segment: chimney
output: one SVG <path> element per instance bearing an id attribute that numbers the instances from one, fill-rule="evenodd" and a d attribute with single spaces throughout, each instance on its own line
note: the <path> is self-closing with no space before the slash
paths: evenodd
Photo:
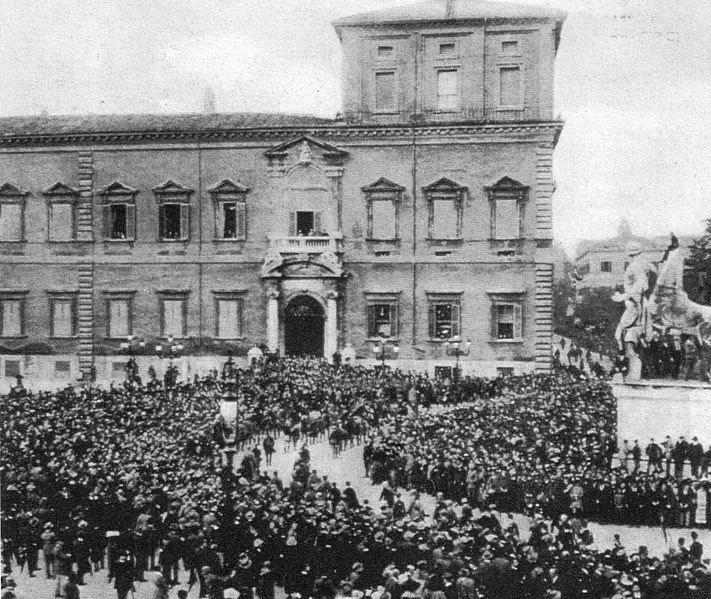
<path id="1" fill-rule="evenodd" d="M 215 113 L 216 109 L 215 102 L 215 95 L 213 90 L 209 85 L 205 89 L 203 101 L 203 112 L 211 114 L 211 113 Z"/>

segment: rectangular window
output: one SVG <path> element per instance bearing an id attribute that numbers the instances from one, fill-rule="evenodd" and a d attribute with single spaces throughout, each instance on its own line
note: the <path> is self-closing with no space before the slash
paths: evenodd
<path id="1" fill-rule="evenodd" d="M 375 112 L 394 112 L 396 108 L 395 81 L 395 72 L 381 72 L 375 74 Z"/>
<path id="2" fill-rule="evenodd" d="M 377 50 L 377 54 L 378 58 L 391 58 L 394 53 L 394 47 L 390 45 L 381 45 L 383 46 L 378 46 Z"/>
<path id="3" fill-rule="evenodd" d="M 301 236 L 313 236 L 316 232 L 315 213 L 311 211 L 296 211 L 296 235 Z"/>
<path id="4" fill-rule="evenodd" d="M 398 316 L 397 303 L 393 301 L 368 304 L 367 309 L 368 329 L 367 334 L 368 338 L 396 338 L 398 335 Z"/>
<path id="5" fill-rule="evenodd" d="M 514 369 L 511 367 L 497 367 L 497 376 L 500 377 L 506 377 L 513 376 L 514 374 Z"/>
<path id="6" fill-rule="evenodd" d="M 460 305 L 459 300 L 434 300 L 430 302 L 429 319 L 429 328 L 430 338 L 435 339 L 447 339 L 460 334 Z"/>
<path id="7" fill-rule="evenodd" d="M 517 66 L 510 67 L 500 67 L 500 106 L 505 107 L 519 107 L 522 105 L 521 88 L 521 69 Z"/>
<path id="8" fill-rule="evenodd" d="M 60 202 L 50 204 L 49 215 L 49 241 L 62 241 L 73 240 L 75 236 L 74 229 L 74 214 L 75 208 L 72 203 L 64 202 Z"/>
<path id="9" fill-rule="evenodd" d="M 396 221 L 396 208 L 395 203 L 391 200 L 371 200 L 370 205 L 371 212 L 370 217 L 370 233 L 369 238 L 377 240 L 389 240 L 397 238 Z"/>
<path id="10" fill-rule="evenodd" d="M 110 299 L 108 302 L 108 316 L 109 320 L 108 327 L 109 338 L 124 338 L 131 334 L 130 315 L 131 301 L 128 299 Z"/>
<path id="11" fill-rule="evenodd" d="M 0 299 L 0 337 L 19 337 L 23 335 L 23 321 L 22 317 L 23 309 L 23 299 Z"/>
<path id="12" fill-rule="evenodd" d="M 600 266 L 600 272 L 605 273 L 611 273 L 612 271 L 612 262 L 610 261 L 601 261 Z"/>
<path id="13" fill-rule="evenodd" d="M 161 333 L 163 337 L 181 338 L 185 336 L 186 327 L 185 322 L 186 300 L 182 299 L 161 299 L 161 325 L 162 323 Z"/>
<path id="14" fill-rule="evenodd" d="M 165 241 L 187 240 L 189 235 L 189 212 L 190 206 L 186 203 L 164 203 L 159 206 L 160 238 Z"/>
<path id="15" fill-rule="evenodd" d="M 494 239 L 516 239 L 520 238 L 520 218 L 518 201 L 514 199 L 497 199 L 495 202 L 495 220 Z"/>
<path id="16" fill-rule="evenodd" d="M 226 201 L 218 203 L 217 214 L 218 223 L 217 227 L 218 233 L 218 238 L 225 239 L 245 239 L 245 228 L 246 202 L 230 202 Z"/>
<path id="17" fill-rule="evenodd" d="M 115 380 L 123 380 L 126 376 L 126 372 L 127 362 L 111 362 L 111 378 Z"/>
<path id="18" fill-rule="evenodd" d="M 452 200 L 441 199 L 439 200 L 432 200 L 432 230 L 431 234 L 433 239 L 459 239 L 459 234 L 458 226 L 459 218 L 459 208 L 458 203 Z"/>
<path id="19" fill-rule="evenodd" d="M 508 55 L 514 55 L 518 54 L 518 41 L 502 41 L 502 53 Z"/>
<path id="20" fill-rule="evenodd" d="M 513 302 L 499 301 L 495 301 L 493 305 L 493 337 L 495 340 L 510 341 L 516 341 L 522 339 L 522 304 L 518 301 Z"/>
<path id="21" fill-rule="evenodd" d="M 55 363 L 55 377 L 65 379 L 70 377 L 71 373 L 71 362 L 64 360 L 56 360 Z"/>
<path id="22" fill-rule="evenodd" d="M 458 81 L 457 70 L 451 69 L 449 70 L 439 70 L 437 73 L 437 110 L 451 112 L 458 110 Z"/>
<path id="23" fill-rule="evenodd" d="M 217 319 L 217 337 L 224 339 L 239 339 L 242 335 L 242 299 L 219 299 L 216 301 Z"/>
<path id="24" fill-rule="evenodd" d="M 20 360 L 13 360 L 5 359 L 4 376 L 7 378 L 15 378 L 21 374 L 21 369 Z"/>
<path id="25" fill-rule="evenodd" d="M 69 338 L 75 336 L 75 300 L 67 298 L 52 298 L 50 301 L 50 311 L 51 325 L 50 336 L 54 338 Z"/>
<path id="26" fill-rule="evenodd" d="M 0 241 L 23 241 L 23 225 L 22 221 L 23 213 L 23 208 L 21 204 L 17 203 L 0 204 Z"/>
<path id="27" fill-rule="evenodd" d="M 455 43 L 443 43 L 439 45 L 439 55 L 449 56 L 454 55 L 456 50 L 456 46 Z"/>
<path id="28" fill-rule="evenodd" d="M 110 240 L 131 240 L 135 238 L 135 205 L 126 203 L 108 203 L 104 205 L 104 238 Z"/>

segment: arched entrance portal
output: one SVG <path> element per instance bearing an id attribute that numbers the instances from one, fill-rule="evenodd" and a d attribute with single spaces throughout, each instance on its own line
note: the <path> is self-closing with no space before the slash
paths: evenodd
<path id="1" fill-rule="evenodd" d="M 324 323 L 325 317 L 323 308 L 319 302 L 310 296 L 306 295 L 300 295 L 291 300 L 286 307 L 284 317 L 284 341 L 286 354 L 296 356 L 323 356 L 324 348 Z"/>

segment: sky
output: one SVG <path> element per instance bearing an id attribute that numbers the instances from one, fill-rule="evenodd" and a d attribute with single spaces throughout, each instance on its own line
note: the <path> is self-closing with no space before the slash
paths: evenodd
<path id="1" fill-rule="evenodd" d="M 405 0 L 13 0 L 3 3 L 3 38 L 0 55 L 0 115 L 114 113 L 180 113 L 201 111 L 207 86 L 214 90 L 217 112 L 290 112 L 332 117 L 341 109 L 341 51 L 330 21 L 341 16 L 412 2 Z M 711 217 L 711 160 L 711 100 L 711 3 L 699 0 L 550 0 L 545 4 L 568 11 L 556 64 L 556 111 L 566 123 L 554 157 L 554 173 L 558 185 L 554 200 L 554 236 L 570 254 L 580 239 L 597 239 L 614 235 L 621 218 L 627 218 L 636 234 L 702 234 L 704 219 Z M 533 0 L 517 0 L 521 4 L 541 4 Z"/>

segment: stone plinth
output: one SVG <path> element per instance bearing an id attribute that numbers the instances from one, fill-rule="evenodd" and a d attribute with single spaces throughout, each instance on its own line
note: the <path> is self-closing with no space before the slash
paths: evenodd
<path id="1" fill-rule="evenodd" d="M 617 400 L 617 418 L 619 443 L 626 439 L 631 442 L 638 438 L 642 447 L 646 446 L 651 437 L 660 443 L 667 434 L 675 441 L 681 434 L 690 439 L 696 435 L 704 445 L 711 443 L 711 385 L 693 382 L 654 380 L 612 384 L 613 392 Z"/>

